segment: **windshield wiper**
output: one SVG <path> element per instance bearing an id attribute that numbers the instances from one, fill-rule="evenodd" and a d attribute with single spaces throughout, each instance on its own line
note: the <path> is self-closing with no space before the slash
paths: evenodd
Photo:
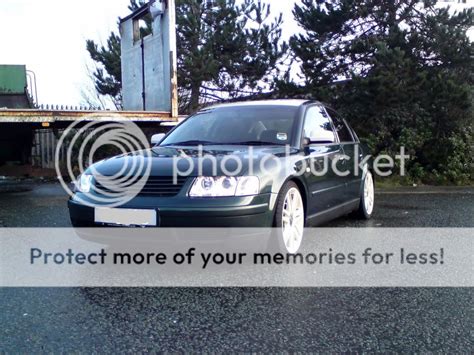
<path id="1" fill-rule="evenodd" d="M 173 146 L 192 146 L 207 145 L 211 145 L 218 144 L 213 142 L 200 140 L 190 140 L 188 141 L 180 142 L 162 145 L 162 147 Z"/>
<path id="2" fill-rule="evenodd" d="M 228 145 L 239 145 L 258 146 L 281 146 L 285 144 L 272 142 L 258 141 L 246 141 L 244 142 L 236 142 L 228 143 Z"/>

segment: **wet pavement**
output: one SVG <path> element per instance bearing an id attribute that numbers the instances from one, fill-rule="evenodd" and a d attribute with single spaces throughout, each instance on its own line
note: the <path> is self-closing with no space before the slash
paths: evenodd
<path id="1" fill-rule="evenodd" d="M 372 352 L 379 351 L 472 353 L 474 349 L 472 327 L 474 321 L 472 289 L 448 288 L 444 289 L 408 288 L 320 288 L 298 289 L 273 288 L 245 289 L 238 288 L 218 289 L 96 288 L 46 289 L 0 289 L 0 352 L 53 352 L 178 351 L 235 351 Z M 377 209 L 372 221 L 360 221 L 348 218 L 338 219 L 325 226 L 335 227 L 474 227 L 474 188 L 455 188 L 451 189 L 411 189 L 387 190 L 376 195 Z M 15 227 L 69 227 L 66 198 L 58 184 L 44 184 L 26 192 L 0 194 L 0 226 Z"/>

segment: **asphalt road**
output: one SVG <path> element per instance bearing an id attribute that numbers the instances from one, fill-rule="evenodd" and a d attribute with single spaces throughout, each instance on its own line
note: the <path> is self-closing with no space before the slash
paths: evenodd
<path id="1" fill-rule="evenodd" d="M 472 289 L 375 288 L 323 288 L 301 289 L 268 288 L 254 289 L 159 289 L 155 288 L 33 289 L 19 288 L 15 289 L 0 289 L 0 352 L 62 352 L 185 351 L 227 351 L 376 352 L 427 352 L 472 353 L 474 349 L 472 326 L 474 321 Z M 327 225 L 333 227 L 474 227 L 474 188 L 458 189 L 396 190 L 377 195 L 376 213 L 372 221 L 362 222 L 351 219 L 339 219 Z M 29 192 L 0 194 L 0 226 L 17 227 L 69 227 L 64 194 L 57 185 L 42 185 Z"/>

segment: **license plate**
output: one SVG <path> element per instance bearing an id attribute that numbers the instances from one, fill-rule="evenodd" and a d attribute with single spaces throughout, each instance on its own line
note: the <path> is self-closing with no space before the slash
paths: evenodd
<path id="1" fill-rule="evenodd" d="M 117 208 L 95 208 L 95 222 L 125 226 L 157 226 L 157 214 L 156 210 L 121 209 Z"/>

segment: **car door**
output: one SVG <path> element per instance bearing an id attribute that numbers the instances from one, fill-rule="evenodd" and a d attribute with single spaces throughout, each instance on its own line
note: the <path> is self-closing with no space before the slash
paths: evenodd
<path id="1" fill-rule="evenodd" d="M 344 165 L 348 172 L 347 176 L 343 177 L 346 186 L 345 197 L 345 201 L 350 201 L 360 197 L 361 176 L 362 174 L 358 166 L 358 162 L 362 156 L 362 152 L 357 141 L 347 123 L 336 111 L 326 107 L 326 109 L 330 116 L 333 122 L 335 131 L 344 153 L 347 159 Z"/>
<path id="2" fill-rule="evenodd" d="M 306 145 L 304 149 L 306 160 L 306 179 L 310 196 L 308 200 L 308 215 L 310 218 L 343 203 L 345 190 L 344 179 L 337 175 L 332 168 L 333 164 L 341 169 L 343 151 L 336 137 L 330 118 L 323 106 L 315 105 L 307 109 L 304 117 L 303 138 L 309 138 L 313 136 L 332 136 L 333 143 L 311 143 Z"/>

